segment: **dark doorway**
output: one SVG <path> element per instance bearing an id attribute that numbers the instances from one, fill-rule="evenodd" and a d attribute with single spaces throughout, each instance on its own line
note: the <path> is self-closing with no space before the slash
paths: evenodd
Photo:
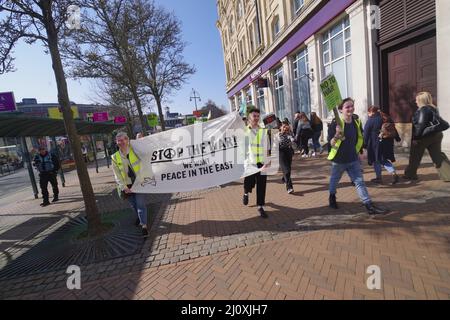
<path id="1" fill-rule="evenodd" d="M 431 93 L 436 100 L 437 90 L 437 67 L 436 44 L 436 38 L 434 34 L 433 36 L 426 38 L 422 37 L 412 42 L 392 48 L 386 53 L 385 58 L 387 75 L 383 77 L 385 81 L 384 88 L 384 101 L 388 101 L 388 110 L 395 122 L 402 123 L 410 123 L 414 112 L 416 109 L 415 99 L 416 93 L 423 91 L 427 91 Z"/>

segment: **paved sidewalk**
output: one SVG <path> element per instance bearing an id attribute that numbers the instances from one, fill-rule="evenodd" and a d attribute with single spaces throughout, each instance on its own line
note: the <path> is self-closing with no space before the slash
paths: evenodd
<path id="1" fill-rule="evenodd" d="M 256 213 L 255 194 L 251 194 L 249 207 L 242 206 L 242 182 L 238 181 L 225 186 L 202 191 L 172 195 L 160 208 L 151 229 L 151 237 L 138 254 L 82 267 L 82 290 L 67 291 L 65 270 L 0 281 L 0 298 L 30 299 L 283 299 L 449 299 L 450 295 L 450 196 L 450 184 L 441 182 L 430 163 L 423 164 L 418 183 L 403 182 L 395 186 L 376 186 L 368 183 L 369 191 L 375 202 L 392 210 L 391 214 L 374 218 L 367 215 L 347 177 L 342 180 L 337 194 L 340 210 L 334 210 L 327 208 L 329 165 L 325 159 L 299 159 L 297 155 L 294 159 L 294 194 L 288 195 L 279 175 L 270 177 L 267 192 L 267 205 L 268 219 L 261 219 Z M 99 206 L 105 214 L 115 209 L 117 204 L 109 194 L 113 188 L 111 172 L 106 170 L 94 179 L 95 191 L 105 194 Z M 371 264 L 381 268 L 382 290 L 368 290 L 366 284 L 369 275 L 366 271 Z M 60 211 L 66 204 L 73 214 L 82 211 L 82 201 L 61 203 Z M 21 202 L 21 212 L 44 213 L 31 208 L 31 201 Z M 7 208 L 1 207 L 0 218 L 8 214 L 16 214 L 13 207 Z M 365 168 L 365 179 L 369 180 L 374 177 L 373 168 Z M 399 170 L 404 169 L 405 160 L 400 156 Z M 67 199 L 76 195 L 75 187 L 72 194 L 67 194 Z M 0 229 L 0 240 L 4 234 Z"/>

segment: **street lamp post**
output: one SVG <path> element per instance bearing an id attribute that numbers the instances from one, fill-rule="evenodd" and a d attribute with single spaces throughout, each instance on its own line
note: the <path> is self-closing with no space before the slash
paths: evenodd
<path id="1" fill-rule="evenodd" d="M 199 92 L 196 92 L 193 88 L 192 91 L 192 97 L 191 95 L 190 100 L 191 102 L 193 98 L 195 102 L 195 110 L 198 111 L 197 108 L 197 98 L 200 102 L 201 100 L 201 99 L 198 93 Z"/>

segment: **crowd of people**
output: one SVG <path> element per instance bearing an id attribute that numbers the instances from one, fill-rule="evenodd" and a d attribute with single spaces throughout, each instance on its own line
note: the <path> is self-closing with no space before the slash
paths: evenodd
<path id="1" fill-rule="evenodd" d="M 347 173 L 356 189 L 357 194 L 370 215 L 383 214 L 389 211 L 374 204 L 364 183 L 361 154 L 366 149 L 368 164 L 373 166 L 376 177 L 370 181 L 378 184 L 382 183 L 382 168 L 384 167 L 391 176 L 391 185 L 397 184 L 400 178 L 395 167 L 394 141 L 400 141 L 400 137 L 391 118 L 376 106 L 369 106 L 368 111 L 368 120 L 364 126 L 355 112 L 355 100 L 346 97 L 338 107 L 340 116 L 329 123 L 326 143 L 321 146 L 320 139 L 323 135 L 323 123 L 316 113 L 312 112 L 309 119 L 305 113 L 296 112 L 293 125 L 286 118 L 282 121 L 278 120 L 279 138 L 279 160 L 283 181 L 289 194 L 294 193 L 294 186 L 291 175 L 292 165 L 296 148 L 302 158 L 318 156 L 328 145 L 328 159 L 332 163 L 329 182 L 329 208 L 338 209 L 337 188 L 343 174 Z M 409 162 L 402 178 L 408 180 L 418 180 L 417 172 L 426 148 L 443 181 L 450 181 L 450 162 L 447 157 L 441 150 L 443 135 L 442 131 L 448 129 L 448 123 L 439 116 L 438 108 L 434 105 L 431 93 L 421 92 L 416 96 L 417 109 L 412 120 L 412 137 Z M 140 160 L 133 150 L 126 133 L 120 132 L 116 137 L 117 151 L 111 153 L 113 167 L 118 193 L 121 198 L 128 200 L 136 215 L 136 226 L 141 227 L 144 238 L 148 236 L 147 223 L 147 210 L 144 194 L 132 192 L 132 186 L 141 167 Z M 260 110 L 252 106 L 248 111 L 245 123 L 250 144 L 247 151 L 253 165 L 261 170 L 252 175 L 245 177 L 244 184 L 243 205 L 249 205 L 249 195 L 256 187 L 256 202 L 258 213 L 262 218 L 269 218 L 264 208 L 266 195 L 267 178 L 266 169 L 271 166 L 267 161 L 268 151 L 264 147 L 263 139 L 269 139 L 268 130 L 260 125 Z M 56 174 L 60 167 L 59 159 L 43 147 L 39 147 L 39 152 L 34 159 L 34 164 L 40 174 L 40 184 L 44 200 L 42 206 L 50 205 L 47 188 L 49 181 L 53 189 L 53 202 L 58 201 L 59 192 L 56 178 Z M 142 139 L 142 133 L 136 137 Z"/>

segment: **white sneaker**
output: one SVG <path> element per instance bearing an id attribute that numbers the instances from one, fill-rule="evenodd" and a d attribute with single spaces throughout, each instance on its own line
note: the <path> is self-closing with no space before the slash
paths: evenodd
<path id="1" fill-rule="evenodd" d="M 291 194 L 295 191 L 292 189 L 288 189 L 287 193 L 288 191 L 288 194 Z"/>
<path id="2" fill-rule="evenodd" d="M 300 157 L 305 158 L 309 157 L 308 156 L 307 154 L 304 154 Z"/>
<path id="3" fill-rule="evenodd" d="M 316 157 L 316 153 L 314 151 L 312 154 L 312 157 Z"/>

